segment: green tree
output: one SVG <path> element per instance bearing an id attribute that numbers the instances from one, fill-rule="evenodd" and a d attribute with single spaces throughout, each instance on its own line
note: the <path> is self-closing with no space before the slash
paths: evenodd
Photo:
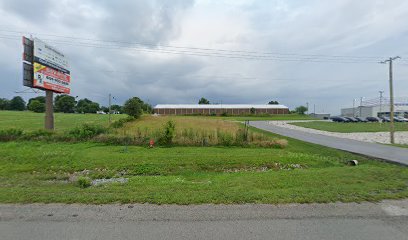
<path id="1" fill-rule="evenodd" d="M 250 110 L 251 115 L 252 114 L 256 114 L 256 109 L 252 107 Z"/>
<path id="2" fill-rule="evenodd" d="M 87 105 L 85 113 L 95 113 L 100 110 L 100 108 L 99 103 L 93 102 Z"/>
<path id="3" fill-rule="evenodd" d="M 90 100 L 86 98 L 84 99 L 79 100 L 76 106 L 76 111 L 80 113 L 95 113 L 100 110 L 99 104 Z"/>
<path id="4" fill-rule="evenodd" d="M 134 97 L 131 99 L 135 99 L 133 100 L 139 102 L 144 113 L 152 113 L 152 106 L 150 104 L 146 103 L 138 97 Z M 123 108 L 122 111 L 124 111 Z"/>
<path id="5" fill-rule="evenodd" d="M 143 101 L 136 97 L 135 97 L 128 99 L 125 103 L 123 107 L 123 111 L 130 116 L 135 117 L 133 118 L 138 118 L 142 115 L 143 111 L 142 106 Z"/>
<path id="6" fill-rule="evenodd" d="M 28 107 L 33 100 L 38 100 L 40 102 L 45 104 L 45 100 L 46 102 L 45 97 L 46 96 L 37 96 L 39 97 L 31 98 L 30 98 L 27 104 L 27 109 Z"/>
<path id="7" fill-rule="evenodd" d="M 153 109 L 151 105 L 147 103 L 143 103 L 142 105 L 142 109 L 144 113 L 149 113 L 149 114 L 153 112 Z"/>
<path id="8" fill-rule="evenodd" d="M 308 108 L 304 106 L 299 106 L 295 108 L 295 112 L 299 114 L 304 115 L 307 110 L 308 112 Z"/>
<path id="9" fill-rule="evenodd" d="M 210 101 L 203 97 L 199 100 L 198 104 L 210 104 Z"/>
<path id="10" fill-rule="evenodd" d="M 8 110 L 23 111 L 26 109 L 26 104 L 24 100 L 19 96 L 14 96 L 10 101 L 8 108 Z"/>
<path id="11" fill-rule="evenodd" d="M 100 110 L 106 113 L 110 112 L 109 111 L 109 108 L 104 106 L 102 106 L 101 105 Z"/>
<path id="12" fill-rule="evenodd" d="M 45 112 L 45 101 L 46 101 L 44 96 L 37 96 L 39 97 L 31 98 L 30 98 L 27 104 L 27 109 L 31 111 L 38 112 Z"/>
<path id="13" fill-rule="evenodd" d="M 56 112 L 71 113 L 72 113 L 75 111 L 75 107 L 76 103 L 75 99 L 73 96 L 65 95 L 58 95 L 55 99 L 54 107 Z"/>
<path id="14" fill-rule="evenodd" d="M 6 110 L 10 107 L 9 106 L 10 101 L 8 99 L 4 98 L 0 98 L 0 110 Z"/>
<path id="15" fill-rule="evenodd" d="M 28 110 L 39 113 L 45 112 L 45 103 L 41 102 L 38 100 L 32 100 L 27 106 Z"/>
<path id="16" fill-rule="evenodd" d="M 267 104 L 272 105 L 277 105 L 280 103 L 277 101 L 271 101 Z"/>
<path id="17" fill-rule="evenodd" d="M 112 111 L 116 111 L 120 113 L 124 112 L 123 111 L 123 107 L 119 105 L 113 104 L 115 105 L 111 105 L 111 109 Z"/>

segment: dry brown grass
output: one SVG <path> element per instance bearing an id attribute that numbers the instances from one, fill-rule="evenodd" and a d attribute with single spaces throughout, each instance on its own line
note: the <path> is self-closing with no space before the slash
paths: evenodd
<path id="1" fill-rule="evenodd" d="M 197 131 L 213 131 L 219 129 L 220 131 L 233 133 L 239 130 L 240 126 L 238 123 L 224 120 L 195 117 L 181 116 L 183 117 L 171 116 L 144 116 L 139 119 L 133 122 L 127 123 L 125 126 L 126 131 L 130 131 L 131 132 L 137 130 L 137 129 L 142 130 L 148 129 L 150 131 L 157 129 L 162 128 L 164 124 L 168 121 L 173 121 L 176 125 L 177 132 L 181 132 L 185 130 L 193 129 Z"/>
<path id="2" fill-rule="evenodd" d="M 126 123 L 122 128 L 117 129 L 115 135 L 128 138 L 130 142 L 137 145 L 146 144 L 152 139 L 158 142 L 163 133 L 165 124 L 169 121 L 175 122 L 175 136 L 172 142 L 177 145 L 198 146 L 208 146 L 221 145 L 225 146 L 240 145 L 254 145 L 264 147 L 271 147 L 284 148 L 287 144 L 287 140 L 276 139 L 261 133 L 253 132 L 249 131 L 246 138 L 245 133 L 244 126 L 237 122 L 233 122 L 220 119 L 216 119 L 184 116 L 144 116 L 135 121 Z"/>

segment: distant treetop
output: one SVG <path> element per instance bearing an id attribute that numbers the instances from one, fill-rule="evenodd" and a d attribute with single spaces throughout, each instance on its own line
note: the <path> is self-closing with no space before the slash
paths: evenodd
<path id="1" fill-rule="evenodd" d="M 210 104 L 210 101 L 203 97 L 199 100 L 198 104 Z"/>

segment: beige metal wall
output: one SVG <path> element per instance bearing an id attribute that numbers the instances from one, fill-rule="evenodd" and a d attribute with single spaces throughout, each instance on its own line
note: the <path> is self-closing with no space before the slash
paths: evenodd
<path id="1" fill-rule="evenodd" d="M 229 115 L 238 115 L 251 114 L 251 109 L 246 108 L 244 109 L 187 109 L 183 108 L 175 109 L 173 108 L 169 109 L 165 108 L 161 108 L 159 109 L 154 109 L 154 112 L 161 115 L 189 115 L 194 114 L 209 115 L 213 114 L 220 115 L 224 113 L 226 113 Z M 268 109 L 264 108 L 266 109 L 255 109 L 255 114 L 288 114 L 290 110 L 286 109 L 272 109 L 268 108 Z"/>

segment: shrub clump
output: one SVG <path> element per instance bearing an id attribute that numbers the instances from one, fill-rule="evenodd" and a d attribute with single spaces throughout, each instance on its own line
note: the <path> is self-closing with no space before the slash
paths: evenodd
<path id="1" fill-rule="evenodd" d="M 119 128 L 123 127 L 125 123 L 130 122 L 134 120 L 135 120 L 135 118 L 131 116 L 127 116 L 129 117 L 119 119 L 119 120 L 112 122 L 111 127 L 114 128 Z"/>
<path id="2" fill-rule="evenodd" d="M 107 129 L 102 126 L 98 125 L 86 124 L 81 125 L 83 126 L 77 127 L 69 131 L 69 135 L 77 139 L 90 139 L 96 136 L 107 132 Z"/>
<path id="3" fill-rule="evenodd" d="M 175 124 L 174 122 L 170 120 L 164 126 L 162 134 L 159 139 L 159 144 L 164 145 L 171 145 L 175 136 Z"/>
<path id="4" fill-rule="evenodd" d="M 23 136 L 23 130 L 19 129 L 7 129 L 3 130 L 0 130 L 0 141 L 10 141 L 15 140 Z"/>
<path id="5" fill-rule="evenodd" d="M 77 181 L 77 185 L 81 188 L 85 188 L 90 187 L 92 183 L 90 179 L 91 178 L 85 177 L 79 177 Z"/>
<path id="6" fill-rule="evenodd" d="M 54 132 L 48 130 L 44 130 L 40 129 L 31 132 L 25 133 L 23 139 L 28 140 L 36 140 L 51 139 L 51 138 L 54 134 Z"/>

